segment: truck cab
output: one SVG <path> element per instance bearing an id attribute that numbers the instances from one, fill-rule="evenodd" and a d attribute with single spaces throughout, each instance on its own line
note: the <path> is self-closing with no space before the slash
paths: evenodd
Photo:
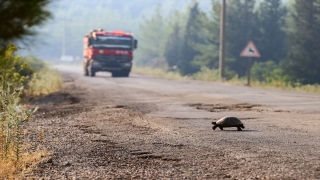
<path id="1" fill-rule="evenodd" d="M 83 65 L 83 72 L 85 76 L 90 76 L 94 77 L 97 72 L 104 71 L 111 72 L 113 77 L 129 77 L 132 68 L 133 52 L 137 47 L 138 41 L 129 33 L 122 31 L 114 31 L 110 32 L 102 30 L 93 30 L 90 34 L 85 36 L 83 41 L 84 47 L 83 54 L 84 58 Z"/>

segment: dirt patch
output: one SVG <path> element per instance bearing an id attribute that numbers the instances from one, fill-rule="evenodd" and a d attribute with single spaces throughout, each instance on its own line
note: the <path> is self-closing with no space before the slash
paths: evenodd
<path id="1" fill-rule="evenodd" d="M 60 117 L 67 116 L 73 114 L 78 114 L 84 112 L 90 111 L 90 104 L 89 106 L 85 103 L 83 93 L 83 89 L 78 87 L 76 89 L 73 82 L 73 78 L 64 74 L 63 76 L 65 79 L 64 83 L 64 88 L 60 91 L 39 97 L 34 97 L 28 100 L 29 104 L 34 107 L 39 107 L 35 115 L 36 118 L 45 118 Z"/>
<path id="2" fill-rule="evenodd" d="M 76 104 L 80 102 L 80 99 L 71 95 L 70 94 L 66 92 L 60 91 L 61 92 L 56 92 L 39 98 L 33 99 L 30 100 L 30 103 L 34 105 L 39 105 L 48 104 L 57 105 Z"/>
<path id="3" fill-rule="evenodd" d="M 155 104 L 151 103 L 130 103 L 125 106 L 129 109 L 130 109 L 140 112 L 144 114 L 150 113 L 154 112 L 158 110 L 158 108 Z"/>
<path id="4" fill-rule="evenodd" d="M 189 106 L 194 107 L 197 109 L 199 109 L 211 112 L 215 112 L 232 111 L 250 111 L 257 110 L 254 108 L 261 106 L 256 104 L 251 104 L 245 103 L 229 105 L 219 104 L 205 104 L 199 103 L 197 104 L 186 104 Z"/>

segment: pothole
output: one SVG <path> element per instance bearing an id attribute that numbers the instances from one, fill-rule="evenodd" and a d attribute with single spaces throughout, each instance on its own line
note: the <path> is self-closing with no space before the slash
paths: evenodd
<path id="1" fill-rule="evenodd" d="M 233 111 L 252 111 L 254 107 L 258 107 L 261 105 L 253 104 L 244 103 L 228 105 L 222 104 L 206 104 L 198 103 L 196 104 L 186 104 L 189 106 L 197 108 L 195 109 L 205 110 L 211 112 L 216 112 Z"/>

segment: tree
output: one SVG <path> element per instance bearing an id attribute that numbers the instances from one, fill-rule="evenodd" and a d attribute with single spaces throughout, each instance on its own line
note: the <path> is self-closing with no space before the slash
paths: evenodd
<path id="1" fill-rule="evenodd" d="M 249 41 L 257 42 L 257 37 L 259 37 L 259 33 L 257 25 L 258 25 L 258 19 L 257 15 L 254 11 L 256 0 L 241 0 L 243 1 L 235 0 L 228 0 L 227 17 L 227 33 L 226 37 L 227 49 L 227 66 L 232 70 L 236 71 L 239 76 L 244 76 L 247 71 L 247 59 L 239 56 L 241 52 L 245 47 Z"/>
<path id="2" fill-rule="evenodd" d="M 201 27 L 202 27 L 201 32 L 204 41 L 201 43 L 196 43 L 195 48 L 197 50 L 201 53 L 195 57 L 194 63 L 200 66 L 201 67 L 206 67 L 210 69 L 217 69 L 219 66 L 219 56 L 220 24 L 220 11 L 221 5 L 220 1 L 214 0 L 212 2 L 212 10 L 210 16 L 205 15 L 203 14 L 198 17 L 198 21 Z"/>
<path id="3" fill-rule="evenodd" d="M 195 65 L 194 61 L 193 63 L 195 57 L 201 53 L 194 48 L 196 43 L 204 43 L 202 38 L 200 33 L 201 29 L 199 22 L 197 22 L 198 18 L 201 13 L 198 6 L 198 3 L 195 3 L 191 8 L 190 10 L 185 32 L 183 39 L 183 44 L 181 50 L 181 57 L 179 58 L 178 65 L 178 69 L 180 70 L 180 74 L 185 75 L 192 74 L 198 71 L 199 71 L 199 66 Z"/>
<path id="4" fill-rule="evenodd" d="M 169 35 L 166 45 L 166 47 L 164 55 L 168 64 L 169 68 L 170 67 L 176 66 L 178 62 L 180 57 L 181 43 L 180 32 L 181 32 L 180 28 L 178 24 L 176 24 L 175 23 L 173 32 Z"/>
<path id="5" fill-rule="evenodd" d="M 320 83 L 320 50 L 320 32 L 320 0 L 296 0 L 294 7 L 295 11 L 293 15 L 294 21 L 294 31 L 289 34 L 289 55 L 284 64 L 285 72 L 291 77 L 292 81 L 299 82 L 305 84 L 309 84 Z"/>
<path id="6" fill-rule="evenodd" d="M 188 12 L 182 12 L 175 10 L 171 12 L 167 18 L 166 26 L 166 33 L 168 34 L 166 42 L 164 56 L 169 67 L 170 69 L 174 66 L 176 67 L 180 57 L 181 59 L 181 53 L 182 45 L 183 41 L 182 38 L 184 34 L 187 18 Z"/>
<path id="7" fill-rule="evenodd" d="M 161 6 L 160 13 L 162 20 L 162 25 L 160 22 L 157 28 L 161 29 L 166 28 L 165 36 L 167 36 L 168 32 L 167 23 L 171 20 L 169 16 L 176 7 L 184 13 L 189 4 L 189 1 L 175 0 L 136 0 L 132 1 L 124 0 L 116 0 L 98 1 L 82 0 L 69 1 L 67 0 L 60 0 L 56 1 L 51 1 L 54 3 L 49 7 L 55 18 L 53 19 L 43 27 L 41 27 L 41 34 L 37 36 L 37 41 L 46 45 L 38 48 L 33 52 L 40 57 L 48 60 L 60 57 L 62 50 L 61 46 L 64 33 L 67 38 L 65 44 L 65 51 L 68 55 L 81 56 L 81 51 L 79 51 L 79 47 L 82 43 L 82 37 L 89 33 L 90 30 L 97 28 L 103 28 L 106 30 L 123 30 L 127 32 L 132 32 L 139 41 L 139 47 L 136 53 L 134 62 L 140 65 L 147 63 L 150 63 L 149 58 L 142 54 L 148 54 L 144 48 L 143 32 L 147 21 L 154 17 L 157 12 L 157 6 L 159 9 L 159 3 Z M 161 36 L 160 41 L 165 44 L 167 37 Z M 181 33 L 184 33 L 184 28 L 180 24 Z M 184 22 L 185 16 L 181 16 Z M 143 62 L 139 60 L 145 60 Z"/>
<path id="8" fill-rule="evenodd" d="M 258 60 L 264 62 L 271 60 L 278 63 L 286 57 L 287 53 L 286 34 L 284 30 L 285 26 L 285 22 L 286 10 L 282 4 L 281 0 L 264 0 L 260 5 L 259 20 L 260 24 L 260 34 L 259 41 L 256 43 L 260 52 L 261 56 Z"/>
<path id="9" fill-rule="evenodd" d="M 141 66 L 147 66 L 158 62 L 152 62 L 158 60 L 158 58 L 163 58 L 164 54 L 167 36 L 166 31 L 166 25 L 164 20 L 161 14 L 161 6 L 158 6 L 158 7 L 155 13 L 152 17 L 147 19 L 145 18 L 143 23 L 141 23 L 139 29 L 138 38 L 140 42 L 139 50 L 137 55 L 137 59 L 136 63 Z"/>
<path id="10" fill-rule="evenodd" d="M 17 0 L 1 0 L 0 3 L 0 48 L 4 48 L 7 43 L 27 38 L 27 37 L 32 36 L 36 34 L 36 30 L 33 27 L 41 25 L 50 17 L 51 17 L 51 13 L 45 8 L 49 4 L 50 0 L 29 0 L 25 1 Z"/>

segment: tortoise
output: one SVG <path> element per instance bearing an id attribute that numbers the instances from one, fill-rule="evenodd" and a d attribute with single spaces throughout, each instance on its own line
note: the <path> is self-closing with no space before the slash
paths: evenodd
<path id="1" fill-rule="evenodd" d="M 245 128 L 243 124 L 238 118 L 234 117 L 224 117 L 222 118 L 216 122 L 212 122 L 213 126 L 214 125 L 212 128 L 214 131 L 218 126 L 222 131 L 224 127 L 237 127 L 237 130 L 240 131 Z"/>

